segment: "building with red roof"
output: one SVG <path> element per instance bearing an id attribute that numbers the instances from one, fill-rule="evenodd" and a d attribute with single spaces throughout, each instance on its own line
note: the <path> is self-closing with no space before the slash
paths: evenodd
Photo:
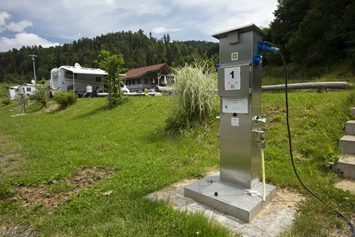
<path id="1" fill-rule="evenodd" d="M 130 91 L 142 91 L 145 89 L 154 88 L 159 85 L 165 85 L 169 83 L 175 82 L 175 78 L 172 74 L 172 70 L 167 63 L 158 64 L 139 68 L 129 70 L 124 78 L 124 83 Z"/>

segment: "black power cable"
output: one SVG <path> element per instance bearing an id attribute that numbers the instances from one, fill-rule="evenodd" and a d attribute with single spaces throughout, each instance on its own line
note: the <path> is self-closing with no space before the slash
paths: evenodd
<path id="1" fill-rule="evenodd" d="M 294 160 L 293 155 L 290 126 L 289 123 L 289 115 L 288 94 L 288 75 L 287 70 L 286 63 L 283 56 L 279 50 L 278 53 L 282 59 L 283 64 L 284 68 L 285 80 L 285 87 L 286 107 L 286 120 L 288 135 L 289 149 L 291 162 L 292 164 L 293 170 L 298 180 L 301 184 L 310 194 L 316 198 L 321 202 L 326 205 L 328 204 L 321 198 L 313 192 L 304 184 L 299 175 L 296 169 Z M 343 214 L 337 210 L 336 209 L 336 213 L 351 227 L 351 231 L 352 233 L 350 237 L 355 237 L 355 227 L 353 223 Z"/>

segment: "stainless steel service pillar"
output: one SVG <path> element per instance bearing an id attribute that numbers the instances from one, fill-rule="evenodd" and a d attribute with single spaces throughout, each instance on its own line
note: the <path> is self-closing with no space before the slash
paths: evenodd
<path id="1" fill-rule="evenodd" d="M 254 24 L 213 35 L 220 40 L 220 60 L 218 72 L 218 94 L 220 98 L 220 131 L 219 135 L 220 147 L 220 171 L 184 187 L 184 196 L 224 213 L 238 218 L 246 222 L 250 222 L 276 195 L 277 189 L 274 185 L 263 184 L 259 181 L 260 173 L 260 148 L 264 147 L 264 133 L 260 129 L 260 123 L 264 123 L 266 119 L 261 119 L 261 52 L 277 52 L 278 49 L 267 42 L 262 42 L 263 32 Z"/>
<path id="2" fill-rule="evenodd" d="M 218 94 L 220 97 L 220 132 L 219 136 L 220 146 L 220 180 L 236 184 L 241 185 L 247 188 L 252 188 L 259 183 L 260 163 L 260 149 L 263 133 L 259 128 L 261 113 L 261 64 L 255 62 L 254 58 L 261 59 L 261 56 L 258 51 L 258 41 L 261 42 L 264 34 L 257 26 L 253 25 L 243 27 L 212 35 L 220 41 L 220 66 L 218 70 Z"/>

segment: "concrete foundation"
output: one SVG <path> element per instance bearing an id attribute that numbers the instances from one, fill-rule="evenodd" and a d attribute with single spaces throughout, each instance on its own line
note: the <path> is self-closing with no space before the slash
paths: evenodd
<path id="1" fill-rule="evenodd" d="M 11 117 L 16 117 L 28 115 L 25 113 L 21 113 L 23 114 L 19 114 L 11 115 Z"/>
<path id="2" fill-rule="evenodd" d="M 220 180 L 220 173 L 218 172 L 214 174 L 189 185 L 184 188 L 184 195 L 198 202 L 223 213 L 230 215 L 249 223 L 276 195 L 277 191 L 277 187 L 266 184 L 266 201 L 262 202 L 262 183 L 260 182 L 251 189 L 244 188 L 245 187 L 223 181 Z"/>

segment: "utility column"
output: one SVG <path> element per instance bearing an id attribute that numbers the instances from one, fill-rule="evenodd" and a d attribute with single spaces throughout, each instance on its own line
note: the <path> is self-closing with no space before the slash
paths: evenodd
<path id="1" fill-rule="evenodd" d="M 265 201 L 262 200 L 263 186 L 260 181 L 260 151 L 265 147 L 264 138 L 264 133 L 261 129 L 261 124 L 267 121 L 261 118 L 261 69 L 262 53 L 268 45 L 261 40 L 265 34 L 254 24 L 212 35 L 219 40 L 220 64 L 218 71 L 218 95 L 220 99 L 220 130 L 219 134 L 220 148 L 220 172 L 205 178 L 185 188 L 185 195 L 195 200 L 222 212 L 236 217 L 248 223 L 276 195 L 276 187 L 271 185 L 265 185 Z"/>

